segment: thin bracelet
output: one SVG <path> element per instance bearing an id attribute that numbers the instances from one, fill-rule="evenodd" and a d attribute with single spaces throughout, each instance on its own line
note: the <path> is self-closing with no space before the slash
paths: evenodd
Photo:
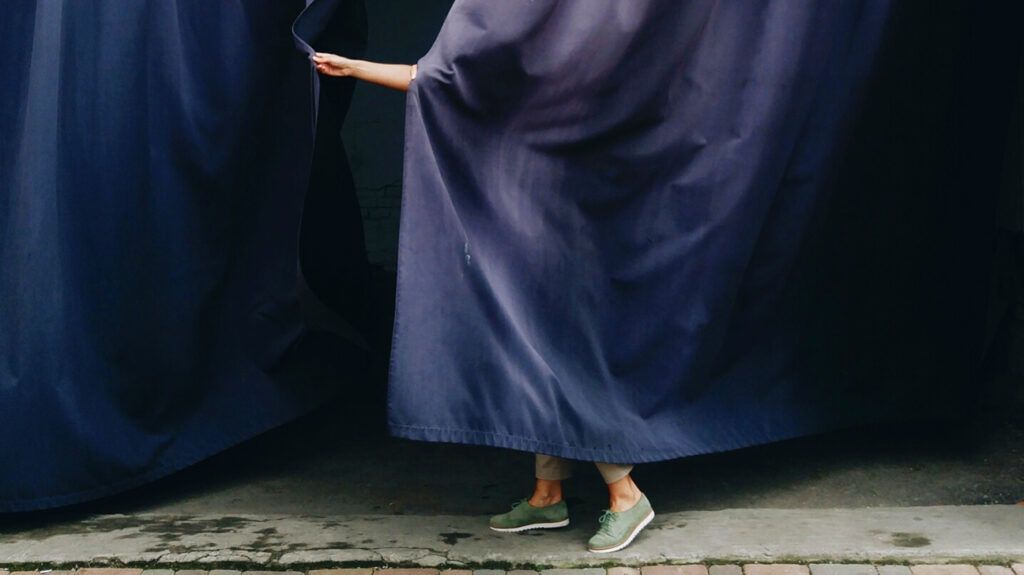
<path id="1" fill-rule="evenodd" d="M 413 64 L 411 67 L 410 72 L 410 81 L 415 80 L 417 73 L 417 64 Z"/>

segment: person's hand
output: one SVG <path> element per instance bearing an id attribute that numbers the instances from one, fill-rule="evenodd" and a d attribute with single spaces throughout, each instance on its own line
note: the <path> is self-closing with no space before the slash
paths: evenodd
<path id="1" fill-rule="evenodd" d="M 344 77 L 353 75 L 357 61 L 334 54 L 317 52 L 311 58 L 315 65 L 318 72 L 326 75 L 333 76 Z"/>

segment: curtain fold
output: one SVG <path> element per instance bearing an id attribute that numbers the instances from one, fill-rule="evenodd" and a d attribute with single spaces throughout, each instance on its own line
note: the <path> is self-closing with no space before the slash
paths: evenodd
<path id="1" fill-rule="evenodd" d="M 966 157 L 951 153 L 964 136 L 980 150 L 1001 149 L 986 138 L 998 128 L 999 105 L 982 111 L 982 94 L 1003 84 L 973 75 L 982 66 L 1005 71 L 1007 35 L 979 38 L 995 29 L 997 8 L 954 3 L 941 9 L 878 0 L 797 3 L 784 1 L 586 2 L 457 0 L 432 49 L 423 57 L 407 100 L 405 164 L 394 343 L 390 375 L 389 425 L 392 434 L 411 439 L 482 444 L 589 460 L 632 464 L 720 451 L 875 421 L 949 415 L 977 375 L 978 333 L 991 214 L 979 210 L 996 189 L 976 175 L 997 166 L 990 154 Z M 975 174 L 971 183 L 942 177 Z"/>
<path id="2" fill-rule="evenodd" d="M 294 48 L 290 26 L 305 5 L 302 1 L 261 0 L 240 2 L 19 0 L 4 6 L 0 27 L 0 72 L 5 77 L 0 99 L 0 419 L 7 431 L 0 438 L 0 512 L 60 506 L 112 493 L 163 476 L 311 410 L 365 372 L 368 354 L 359 344 L 306 328 L 300 304 L 300 234 L 317 237 L 326 223 L 302 221 L 307 195 L 321 209 L 358 222 L 359 211 L 322 198 L 329 185 L 336 197 L 354 194 L 338 133 L 320 136 L 314 162 L 309 61 Z M 303 254 L 320 291 L 345 291 L 334 255 L 351 247 L 340 245 Z M 318 42 L 341 36 L 354 47 L 365 46 L 365 22 L 336 18 L 319 30 Z M 341 85 L 326 96 L 335 127 L 344 117 L 352 85 Z"/>

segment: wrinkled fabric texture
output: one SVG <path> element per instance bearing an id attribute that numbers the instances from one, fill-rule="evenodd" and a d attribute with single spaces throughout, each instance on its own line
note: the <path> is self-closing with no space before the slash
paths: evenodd
<path id="1" fill-rule="evenodd" d="M 53 507 L 116 492 L 170 473 L 310 410 L 345 386 L 346 378 L 361 372 L 366 356 L 361 347 L 306 327 L 300 309 L 299 239 L 307 188 L 310 202 L 328 211 L 354 194 L 339 143 L 331 141 L 329 128 L 317 136 L 320 167 L 313 165 L 312 67 L 305 55 L 295 50 L 291 26 L 306 4 L 300 1 L 169 2 L 44 0 L 15 0 L 4 4 L 0 27 L 0 371 L 0 512 Z M 313 290 L 345 293 L 337 266 L 360 265 L 358 258 L 345 258 L 321 248 L 302 250 Z M 353 54 L 365 43 L 365 19 L 321 23 L 310 42 L 342 37 Z M 352 84 L 327 86 L 319 104 L 326 128 L 341 126 Z M 348 235 L 304 224 L 303 239 Z M 357 2 L 332 2 L 357 10 Z M 352 239 L 335 240 L 355 249 Z"/>
<path id="2" fill-rule="evenodd" d="M 875 254 L 877 237 L 888 237 L 887 249 L 900 251 L 907 242 L 947 242 L 950 230 L 901 228 L 898 221 L 837 238 L 824 222 L 832 193 L 846 184 L 838 175 L 843 159 L 868 157 L 866 149 L 889 149 L 881 138 L 848 147 L 894 6 L 887 0 L 721 2 L 709 0 L 680 2 L 597 0 L 587 2 L 458 0 L 408 92 L 396 318 L 389 382 L 389 428 L 394 435 L 419 440 L 481 444 L 587 460 L 627 463 L 656 461 L 747 446 L 892 417 L 919 395 L 925 381 L 933 398 L 949 398 L 943 382 L 964 376 L 975 351 L 964 309 L 976 309 L 977 294 L 962 285 L 911 283 L 939 277 L 933 261 L 857 261 L 850 246 Z M 917 190 L 884 184 L 895 199 L 882 198 L 872 209 L 882 214 Z M 965 212 L 958 233 L 981 230 L 987 222 Z M 843 173 L 865 189 L 845 189 L 866 198 L 873 193 L 862 174 Z M 834 252 L 818 250 L 824 227 Z M 962 251 L 945 263 L 965 271 Z M 891 293 L 861 283 L 872 276 Z M 926 328 L 949 321 L 941 335 Z"/>
<path id="3" fill-rule="evenodd" d="M 458 1 L 409 94 L 397 310 L 388 404 L 391 432 L 408 438 L 496 445 L 575 458 L 640 462 L 749 445 L 892 416 L 918 416 L 927 402 L 955 406 L 973 372 L 993 228 L 1000 157 L 1015 66 L 1003 55 L 1021 17 L 1015 3 L 905 3 L 887 46 L 878 42 L 896 7 L 880 0 L 819 1 Z M 373 321 L 366 285 L 356 280 L 366 267 L 350 176 L 338 133 L 354 82 L 315 77 L 303 51 L 323 49 L 358 57 L 367 38 L 360 0 L 142 1 L 8 0 L 0 18 L 0 418 L 0 512 L 55 507 L 114 493 L 173 472 L 304 412 L 350 383 L 365 384 L 363 346 L 312 329 L 301 315 L 302 282 L 361 332 Z"/>

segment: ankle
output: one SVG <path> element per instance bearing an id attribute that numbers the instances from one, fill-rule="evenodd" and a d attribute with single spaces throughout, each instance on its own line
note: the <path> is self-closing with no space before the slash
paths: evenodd
<path id="1" fill-rule="evenodd" d="M 529 500 L 529 504 L 534 507 L 544 507 L 561 502 L 563 498 L 561 493 L 534 493 Z"/>
<path id="2" fill-rule="evenodd" d="M 639 502 L 642 494 L 638 493 L 631 493 L 612 495 L 610 498 L 609 508 L 614 512 L 621 512 L 629 509 Z"/>
<path id="3" fill-rule="evenodd" d="M 610 486 L 609 493 L 609 508 L 614 512 L 619 512 L 627 510 L 635 505 L 641 498 L 643 494 L 628 475 L 625 479 Z"/>
<path id="4" fill-rule="evenodd" d="M 543 507 L 557 503 L 562 501 L 562 482 L 559 480 L 552 480 L 537 478 L 534 487 L 533 493 L 529 500 L 530 505 L 537 507 Z"/>

